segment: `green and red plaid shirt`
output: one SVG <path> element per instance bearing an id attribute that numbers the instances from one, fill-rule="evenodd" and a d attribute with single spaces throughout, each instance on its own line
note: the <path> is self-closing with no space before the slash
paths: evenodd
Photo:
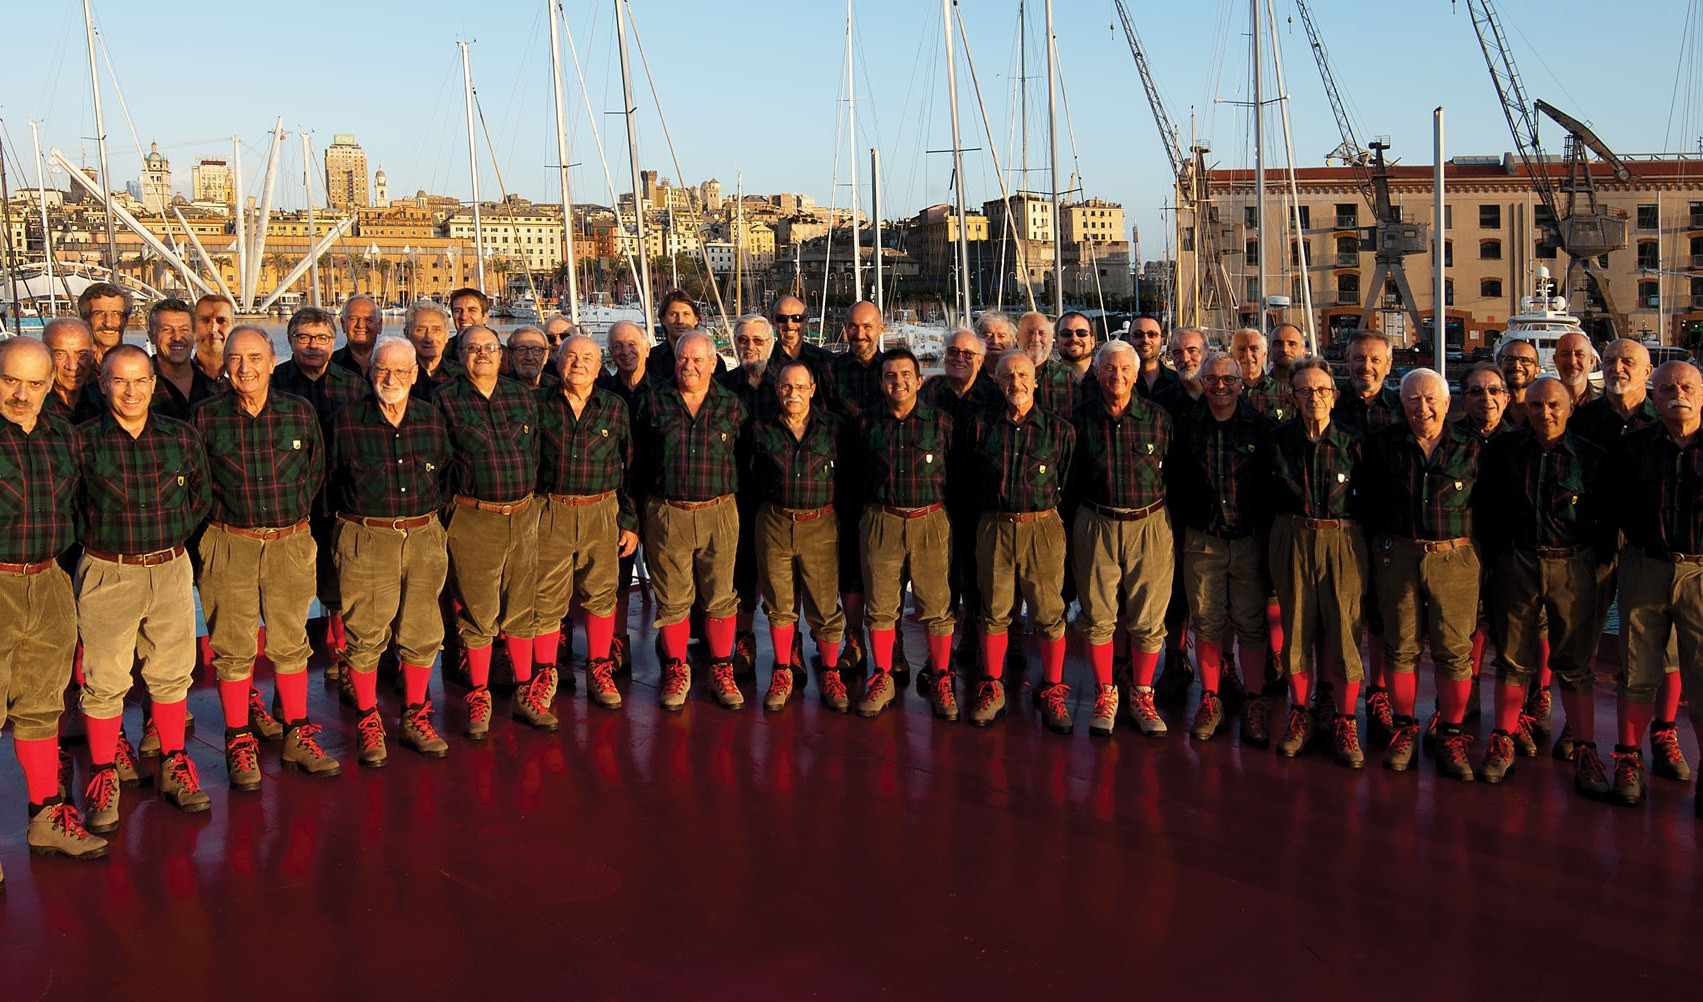
<path id="1" fill-rule="evenodd" d="M 1567 422 L 1567 431 L 1590 442 L 1607 452 L 1611 453 L 1617 450 L 1621 437 L 1639 429 L 1661 423 L 1652 398 L 1646 396 L 1627 418 L 1622 418 L 1605 396 L 1599 397 L 1577 408 Z"/>
<path id="2" fill-rule="evenodd" d="M 1113 417 L 1103 399 L 1097 396 L 1078 406 L 1072 419 L 1076 432 L 1075 458 L 1072 467 L 1072 496 L 1077 500 L 1111 508 L 1132 509 L 1146 507 L 1166 498 L 1164 471 L 1173 436 L 1171 418 L 1163 408 L 1132 393 L 1130 403 L 1123 413 Z"/>
<path id="3" fill-rule="evenodd" d="M 665 500 L 690 502 L 708 500 L 736 492 L 739 481 L 741 438 L 747 413 L 742 402 L 712 379 L 695 418 L 690 412 L 674 382 L 653 384 L 640 394 L 633 418 L 634 452 L 634 475 L 629 482 L 636 497 L 656 496 Z"/>
<path id="4" fill-rule="evenodd" d="M 195 409 L 193 422 L 205 446 L 212 497 L 211 519 L 240 528 L 281 527 L 292 525 L 307 517 L 324 478 L 324 444 L 318 416 L 306 400 L 272 389 L 258 415 L 250 416 L 232 392 L 207 400 Z"/>
<path id="5" fill-rule="evenodd" d="M 1393 535 L 1422 540 L 1445 540 L 1472 536 L 1475 485 L 1479 477 L 1482 444 L 1475 436 L 1454 424 L 1446 424 L 1439 442 L 1429 457 L 1423 454 L 1406 422 L 1383 429 L 1370 439 L 1369 515 L 1378 521 L 1377 527 Z"/>
<path id="6" fill-rule="evenodd" d="M 454 458 L 448 427 L 441 411 L 426 401 L 409 399 L 400 425 L 392 425 L 382 414 L 376 394 L 371 394 L 339 411 L 332 421 L 326 482 L 336 512 L 370 518 L 405 518 L 437 513 L 446 500 L 445 488 Z"/>
<path id="7" fill-rule="evenodd" d="M 764 422 L 779 414 L 779 402 L 776 389 L 778 373 L 778 367 L 772 358 L 755 387 L 751 385 L 742 367 L 735 367 L 714 376 L 713 380 L 738 398 L 745 407 L 748 421 Z"/>
<path id="8" fill-rule="evenodd" d="M 846 420 L 854 420 L 866 410 L 885 409 L 885 400 L 881 387 L 881 353 L 877 352 L 867 363 L 860 362 L 849 352 L 835 356 L 826 374 L 826 394 L 823 400 L 828 408 Z"/>
<path id="9" fill-rule="evenodd" d="M 917 400 L 949 415 L 958 438 L 948 456 L 946 503 L 955 514 L 962 512 L 970 518 L 980 509 L 980 501 L 977 497 L 976 476 L 969 451 L 965 446 L 965 437 L 975 416 L 983 410 L 1004 406 L 1003 396 L 991 377 L 982 369 L 963 394 L 959 394 L 944 375 L 931 376 L 922 384 Z"/>
<path id="10" fill-rule="evenodd" d="M 617 395 L 595 386 L 577 417 L 559 385 L 536 390 L 540 452 L 537 491 L 544 494 L 593 495 L 612 490 L 617 492 L 619 528 L 638 531 L 635 508 L 627 488 L 627 473 L 632 460 L 632 437 L 627 408 Z"/>
<path id="11" fill-rule="evenodd" d="M 1566 432 L 1551 447 L 1545 447 L 1530 429 L 1519 429 L 1492 438 L 1484 448 L 1476 513 L 1482 542 L 1495 547 L 1512 545 L 1523 550 L 1545 547 L 1600 546 L 1605 543 L 1601 518 L 1601 479 L 1607 454 L 1592 443 Z"/>
<path id="12" fill-rule="evenodd" d="M 530 495 L 536 484 L 539 466 L 538 421 L 535 392 L 499 375 L 489 397 L 480 392 L 469 377 L 464 375 L 438 388 L 431 401 L 443 412 L 456 453 L 452 480 L 455 492 L 488 502 L 503 503 L 518 501 Z"/>
<path id="13" fill-rule="evenodd" d="M 464 373 L 464 369 L 451 358 L 451 348 L 446 346 L 445 355 L 435 372 L 428 373 L 423 362 L 417 362 L 417 373 L 415 382 L 411 388 L 410 395 L 417 400 L 428 400 L 433 398 L 438 391 Z"/>
<path id="14" fill-rule="evenodd" d="M 1059 359 L 1049 359 L 1037 367 L 1035 382 L 1035 400 L 1038 405 L 1068 421 L 1079 401 L 1079 380 L 1074 370 Z"/>
<path id="15" fill-rule="evenodd" d="M 1076 437 L 1075 429 L 1061 416 L 1037 404 L 1019 421 L 1013 422 L 1002 409 L 983 410 L 974 416 L 967 434 L 966 449 L 980 507 L 986 510 L 1015 513 L 1045 511 L 1060 506 Z"/>
<path id="16" fill-rule="evenodd" d="M 802 437 L 796 437 L 779 414 L 753 428 L 751 465 L 753 488 L 759 499 L 788 509 L 819 509 L 835 501 L 839 478 L 838 464 L 844 429 L 838 418 L 812 407 Z"/>
<path id="17" fill-rule="evenodd" d="M 1296 416 L 1291 386 L 1286 382 L 1281 382 L 1269 373 L 1264 373 L 1258 380 L 1251 382 L 1244 381 L 1242 397 L 1258 413 L 1271 418 L 1276 422 L 1282 422 Z"/>
<path id="18" fill-rule="evenodd" d="M 318 379 L 309 378 L 291 358 L 277 366 L 271 377 L 271 387 L 307 400 L 313 407 L 324 429 L 328 429 L 332 419 L 338 410 L 366 395 L 371 386 L 353 371 L 335 363 L 329 364 Z"/>
<path id="19" fill-rule="evenodd" d="M 858 420 L 856 435 L 861 447 L 855 475 L 861 478 L 857 485 L 864 501 L 884 506 L 917 508 L 943 502 L 947 477 L 947 459 L 954 442 L 954 425 L 951 416 L 918 400 L 904 418 L 895 418 L 885 406 L 864 411 Z"/>
<path id="20" fill-rule="evenodd" d="M 59 417 L 73 427 L 85 421 L 99 416 L 107 410 L 107 404 L 99 389 L 99 384 L 92 380 L 78 391 L 72 404 L 68 404 L 63 401 L 56 390 L 50 390 L 44 399 L 42 413 Z"/>
<path id="21" fill-rule="evenodd" d="M 1327 426 L 1317 443 L 1309 439 L 1301 421 L 1289 421 L 1275 428 L 1266 440 L 1267 464 L 1270 475 L 1269 504 L 1274 512 L 1314 519 L 1359 519 L 1364 517 L 1361 498 L 1365 466 L 1365 448 L 1363 439 L 1357 432 L 1333 421 Z"/>
<path id="22" fill-rule="evenodd" d="M 227 388 L 222 378 L 218 380 L 208 377 L 192 359 L 190 364 L 191 378 L 191 389 L 186 395 L 161 371 L 157 356 L 153 362 L 155 387 L 150 406 L 155 412 L 180 421 L 189 421 L 194 407 L 202 401 L 222 392 Z"/>
<path id="23" fill-rule="evenodd" d="M 79 481 L 75 432 L 71 425 L 60 417 L 42 413 L 29 434 L 11 421 L 0 421 L 0 563 L 35 563 L 58 556 L 76 541 Z"/>
<path id="24" fill-rule="evenodd" d="M 1694 437 L 1690 444 L 1683 447 L 1674 442 L 1663 425 L 1657 424 L 1627 433 L 1610 454 L 1606 478 L 1609 514 L 1624 532 L 1629 543 L 1662 553 L 1703 554 L 1703 433 Z"/>
<path id="25" fill-rule="evenodd" d="M 1356 395 L 1350 387 L 1341 391 L 1332 412 L 1332 423 L 1340 423 L 1359 433 L 1370 442 L 1372 435 L 1382 429 L 1397 425 L 1405 425 L 1405 414 L 1398 394 L 1386 387 L 1380 387 L 1377 393 L 1369 401 Z"/>
<path id="26" fill-rule="evenodd" d="M 126 554 L 150 553 L 185 543 L 207 516 L 211 503 L 203 445 L 193 426 L 151 411 L 141 432 L 134 438 L 108 413 L 76 427 L 77 456 L 82 483 L 82 506 L 88 525 L 82 542 L 90 549 Z"/>
<path id="27" fill-rule="evenodd" d="M 1190 412 L 1176 421 L 1176 434 L 1167 470 L 1169 506 L 1176 521 L 1184 526 L 1221 536 L 1244 537 L 1266 528 L 1269 510 L 1264 490 L 1268 485 L 1266 440 L 1275 423 L 1255 410 L 1246 400 L 1239 400 L 1235 411 L 1227 420 L 1217 420 L 1205 406 Z"/>

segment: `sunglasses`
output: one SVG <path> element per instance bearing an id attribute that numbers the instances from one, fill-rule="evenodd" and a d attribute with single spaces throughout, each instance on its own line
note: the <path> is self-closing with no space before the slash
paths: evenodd
<path id="1" fill-rule="evenodd" d="M 1060 333 L 1065 336 L 1082 337 L 1090 337 L 1094 335 L 1090 329 L 1082 328 L 1064 328 Z"/>
<path id="2" fill-rule="evenodd" d="M 806 318 L 806 314 L 800 313 L 795 314 L 777 313 L 772 316 L 775 323 L 802 323 Z"/>

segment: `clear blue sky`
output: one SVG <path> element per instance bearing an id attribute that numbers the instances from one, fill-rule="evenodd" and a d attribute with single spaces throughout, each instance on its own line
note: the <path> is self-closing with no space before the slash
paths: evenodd
<path id="1" fill-rule="evenodd" d="M 134 180 L 147 143 L 157 140 L 182 191 L 196 155 L 229 156 L 231 133 L 242 135 L 246 191 L 258 194 L 269 126 L 281 114 L 286 131 L 310 130 L 317 159 L 335 132 L 353 132 L 397 197 L 418 190 L 469 197 L 458 39 L 472 40 L 474 80 L 506 189 L 541 201 L 557 199 L 545 3 L 520 0 L 470 4 L 300 1 L 280 6 L 180 0 L 165 5 L 96 0 L 96 19 L 129 116 L 109 83 L 104 111 L 115 180 Z M 730 193 L 742 171 L 747 192 L 799 191 L 843 205 L 850 195 L 844 151 L 834 188 L 836 134 L 842 127 L 844 4 L 821 0 L 743 0 L 737 3 L 634 0 L 635 17 L 681 168 L 673 164 L 641 69 L 635 87 L 643 164 L 678 182 L 718 177 Z M 1697 151 L 1703 126 L 1696 0 L 1642 0 L 1619 4 L 1502 0 L 1500 7 L 1528 91 L 1587 120 L 1619 152 Z M 1386 134 L 1403 162 L 1430 163 L 1432 107 L 1447 108 L 1449 154 L 1498 154 L 1512 148 L 1463 2 L 1355 3 L 1315 0 L 1314 13 L 1363 141 Z M 1060 123 L 1061 176 L 1079 169 L 1085 193 L 1120 201 L 1145 234 L 1143 258 L 1158 257 L 1170 173 L 1111 0 L 1056 0 L 1056 31 L 1074 141 Z M 949 198 L 950 155 L 926 153 L 951 147 L 937 1 L 860 0 L 855 10 L 859 173 L 868 186 L 867 148 L 882 149 L 883 215 L 892 218 Z M 1248 99 L 1248 4 L 1242 0 L 1175 4 L 1126 0 L 1185 145 L 1191 116 L 1222 167 L 1252 163 L 1247 111 L 1221 102 Z M 93 121 L 80 3 L 73 0 L 10 4 L 7 59 L 0 63 L 0 116 L 5 122 L 9 170 L 22 163 L 32 184 L 28 121 L 41 122 L 42 143 L 94 164 Z M 963 12 L 998 156 L 1008 168 L 1021 159 L 1017 146 L 1018 6 L 1015 0 L 971 0 Z M 628 186 L 621 104 L 610 1 L 576 2 L 567 15 L 617 190 Z M 1340 142 L 1292 0 L 1274 0 L 1298 164 L 1316 164 Z M 580 202 L 610 201 L 581 93 L 564 45 L 575 194 Z M 1030 0 L 1029 186 L 1049 189 L 1040 1 Z M 960 47 L 961 121 L 970 201 L 998 196 L 998 184 Z M 286 139 L 277 202 L 300 205 L 300 139 Z M 482 196 L 494 199 L 500 187 L 481 137 Z M 1284 160 L 1272 111 L 1272 164 Z"/>

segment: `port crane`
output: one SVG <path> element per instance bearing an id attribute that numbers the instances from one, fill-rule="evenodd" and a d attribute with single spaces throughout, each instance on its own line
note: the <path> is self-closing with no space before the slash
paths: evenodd
<path id="1" fill-rule="evenodd" d="M 1583 271 L 1597 290 L 1603 309 L 1591 310 L 1589 296 L 1578 316 L 1601 323 L 1608 338 L 1615 337 L 1619 317 L 1600 258 L 1627 245 L 1627 224 L 1624 212 L 1603 211 L 1598 202 L 1597 189 L 1588 154 L 1594 152 L 1610 168 L 1616 181 L 1630 181 L 1633 175 L 1630 169 L 1588 126 L 1543 101 L 1529 102 L 1502 29 L 1500 17 L 1490 0 L 1469 0 L 1469 11 L 1489 71 L 1519 155 L 1549 216 L 1539 221 L 1551 246 L 1557 246 L 1570 257 L 1563 289 L 1571 296 L 1576 272 Z M 1559 184 L 1551 177 L 1539 137 L 1540 114 L 1551 119 L 1568 131 L 1564 156 L 1566 175 Z"/>

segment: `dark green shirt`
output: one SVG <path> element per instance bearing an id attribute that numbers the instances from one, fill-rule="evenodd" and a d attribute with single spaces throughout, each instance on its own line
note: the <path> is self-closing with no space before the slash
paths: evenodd
<path id="1" fill-rule="evenodd" d="M 1361 507 L 1365 458 L 1364 440 L 1358 433 L 1336 422 L 1327 425 L 1319 440 L 1313 443 L 1301 421 L 1288 421 L 1274 429 L 1267 441 L 1267 463 L 1270 476 L 1269 504 L 1274 512 L 1314 519 L 1359 519 L 1364 517 Z"/>
<path id="2" fill-rule="evenodd" d="M 324 475 L 324 448 L 320 422 L 311 405 L 304 399 L 273 389 L 258 414 L 251 415 L 241 407 L 234 392 L 207 399 L 195 409 L 193 422 L 205 446 L 212 494 L 212 520 L 242 528 L 291 526 L 307 517 Z"/>
<path id="3" fill-rule="evenodd" d="M 1076 436 L 1075 429 L 1062 417 L 1037 404 L 1021 421 L 1012 421 L 1002 408 L 982 410 L 973 419 L 967 435 L 967 449 L 979 506 L 984 510 L 1013 513 L 1045 511 L 1060 506 Z"/>
<path id="4" fill-rule="evenodd" d="M 627 487 L 627 476 L 632 457 L 632 437 L 627 407 L 617 394 L 595 387 L 577 417 L 559 385 L 537 389 L 540 458 L 538 484 L 539 493 L 586 496 L 613 490 L 618 494 L 618 527 L 636 532 L 638 528 L 635 508 Z"/>
<path id="5" fill-rule="evenodd" d="M 432 401 L 444 415 L 455 452 L 452 479 L 454 492 L 498 504 L 518 501 L 530 495 L 536 483 L 539 464 L 538 421 L 534 392 L 509 379 L 498 376 L 489 396 L 481 392 L 465 374 L 439 387 Z"/>
<path id="6" fill-rule="evenodd" d="M 309 378 L 292 359 L 282 363 L 274 370 L 271 380 L 272 387 L 305 399 L 312 405 L 321 422 L 322 429 L 328 428 L 335 413 L 343 407 L 366 395 L 371 385 L 352 370 L 334 363 L 329 364 L 319 378 Z"/>
<path id="7" fill-rule="evenodd" d="M 400 425 L 392 425 L 382 414 L 376 394 L 371 394 L 341 410 L 334 418 L 330 438 L 327 482 L 336 512 L 371 518 L 406 518 L 436 513 L 446 500 L 445 489 L 454 455 L 445 418 L 437 408 L 425 401 L 409 399 Z"/>
<path id="8" fill-rule="evenodd" d="M 835 501 L 839 478 L 839 459 L 843 429 L 841 422 L 830 414 L 813 407 L 801 436 L 795 436 L 779 414 L 753 428 L 751 466 L 754 491 L 761 500 L 789 509 L 819 509 Z"/>
<path id="9" fill-rule="evenodd" d="M 1103 398 L 1096 396 L 1079 404 L 1072 419 L 1076 432 L 1075 460 L 1072 465 L 1073 498 L 1101 506 L 1122 509 L 1143 508 L 1166 499 L 1164 471 L 1172 440 L 1172 420 L 1163 408 L 1132 393 L 1129 404 L 1120 415 L 1112 416 Z"/>
<path id="10" fill-rule="evenodd" d="M 1528 551 L 1538 547 L 1562 548 L 1589 545 L 1607 552 L 1601 517 L 1601 481 L 1607 454 L 1592 443 L 1565 432 L 1552 446 L 1545 447 L 1530 429 L 1519 429 L 1492 438 L 1484 448 L 1478 499 L 1476 505 L 1481 542 L 1492 548 L 1511 546 Z"/>
<path id="11" fill-rule="evenodd" d="M 695 417 L 688 409 L 674 381 L 650 384 L 639 396 L 633 419 L 635 463 L 631 486 L 636 496 L 688 502 L 708 500 L 736 492 L 739 481 L 740 440 L 747 412 L 738 398 L 711 379 Z"/>
<path id="12" fill-rule="evenodd" d="M 0 563 L 35 563 L 59 556 L 76 540 L 79 484 L 75 432 L 71 425 L 60 417 L 43 412 L 29 434 L 11 421 L 0 421 Z"/>
<path id="13" fill-rule="evenodd" d="M 142 554 L 167 549 L 186 542 L 208 514 L 211 502 L 203 445 L 193 426 L 151 411 L 140 433 L 133 438 L 110 413 L 77 426 L 77 455 L 82 482 L 82 506 L 88 522 L 83 542 L 91 549 L 124 554 Z"/>
<path id="14" fill-rule="evenodd" d="M 918 508 L 944 502 L 948 454 L 954 442 L 954 423 L 947 414 L 919 401 L 904 418 L 894 417 L 885 406 L 864 411 L 858 421 L 857 437 L 862 451 L 855 471 L 864 500 L 879 505 L 904 508 Z"/>
<path id="15" fill-rule="evenodd" d="M 1205 406 L 1190 412 L 1176 421 L 1176 435 L 1168 468 L 1168 501 L 1175 521 L 1187 527 L 1221 536 L 1241 538 L 1263 530 L 1268 522 L 1269 500 L 1263 489 L 1268 483 L 1266 440 L 1274 425 L 1270 418 L 1255 411 L 1246 400 L 1240 400 L 1229 418 L 1219 421 Z"/>
<path id="16" fill-rule="evenodd" d="M 1370 515 L 1377 520 L 1377 528 L 1389 534 L 1420 540 L 1445 540 L 1473 536 L 1473 498 L 1479 474 L 1482 442 L 1455 424 L 1446 424 L 1440 440 L 1429 457 L 1424 454 L 1405 421 L 1376 433 L 1370 441 L 1371 474 L 1368 481 L 1371 493 Z"/>

